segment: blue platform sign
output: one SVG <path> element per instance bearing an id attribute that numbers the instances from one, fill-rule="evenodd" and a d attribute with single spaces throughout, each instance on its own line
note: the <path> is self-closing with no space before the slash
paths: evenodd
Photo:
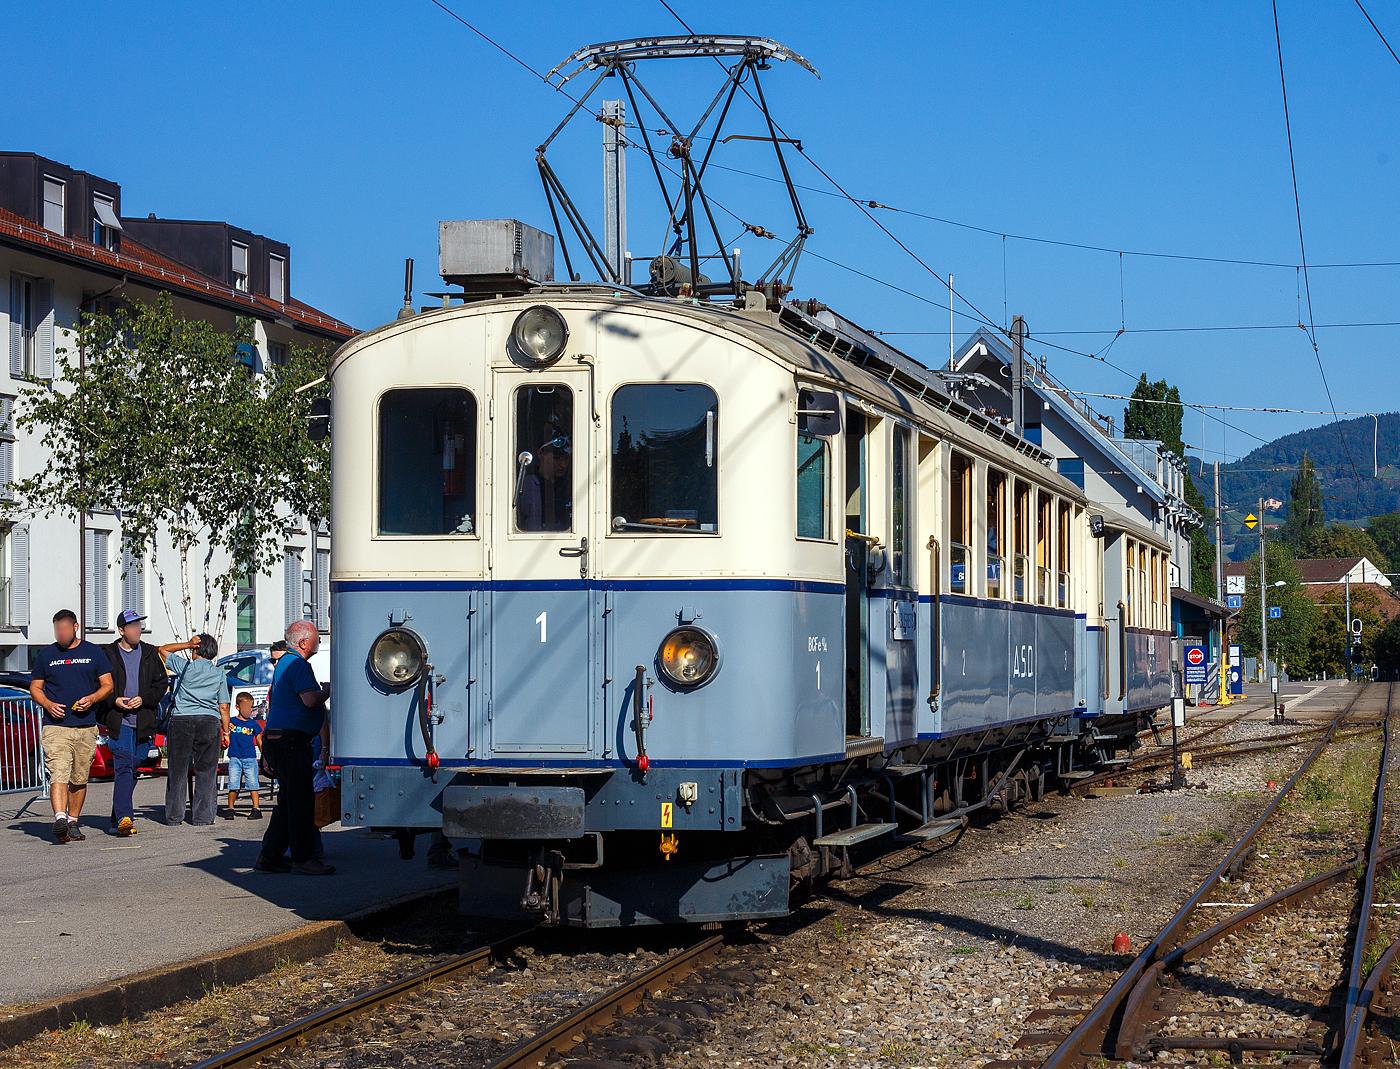
<path id="1" fill-rule="evenodd" d="M 1268 607 L 1268 619 L 1281 619 L 1281 607 L 1278 606 Z"/>
<path id="2" fill-rule="evenodd" d="M 1229 693 L 1236 696 L 1243 695 L 1242 651 L 1240 645 L 1232 645 L 1227 648 L 1230 665 L 1229 672 Z"/>
<path id="3" fill-rule="evenodd" d="M 1184 672 L 1184 682 L 1189 685 L 1202 685 L 1206 683 L 1208 678 L 1208 661 L 1205 646 L 1198 644 L 1183 644 L 1182 653 Z"/>
<path id="4" fill-rule="evenodd" d="M 1242 595 L 1226 595 L 1226 605 L 1228 609 L 1238 610 L 1242 608 Z"/>

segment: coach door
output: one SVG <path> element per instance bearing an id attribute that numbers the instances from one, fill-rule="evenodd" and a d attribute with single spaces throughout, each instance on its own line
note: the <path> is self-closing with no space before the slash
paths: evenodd
<path id="1" fill-rule="evenodd" d="M 533 372 L 497 371 L 494 382 L 494 464 L 491 557 L 491 696 L 488 717 L 491 751 L 496 755 L 586 755 L 592 743 L 590 601 L 590 384 L 588 374 L 559 368 Z"/>

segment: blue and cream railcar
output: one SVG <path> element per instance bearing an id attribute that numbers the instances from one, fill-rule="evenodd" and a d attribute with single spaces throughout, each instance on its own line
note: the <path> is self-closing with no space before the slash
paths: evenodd
<path id="1" fill-rule="evenodd" d="M 1091 536 L 1083 492 L 1050 470 L 1035 447 L 960 406 L 934 386 L 864 369 L 849 346 L 792 328 L 793 308 L 750 294 L 745 308 L 645 297 L 611 287 L 553 286 L 415 315 L 356 338 L 333 358 L 332 378 L 335 755 L 343 767 L 344 824 L 438 830 L 482 844 L 462 865 L 462 910 L 584 926 L 735 919 L 784 913 L 791 883 L 847 863 L 846 846 L 897 831 L 924 838 L 950 830 L 976 805 L 1008 805 L 1080 762 L 1103 759 L 1106 724 L 1136 719 L 1103 706 L 1093 741 L 1081 737 L 1085 698 L 1075 690 L 1090 598 L 1101 589 L 1102 540 Z"/>

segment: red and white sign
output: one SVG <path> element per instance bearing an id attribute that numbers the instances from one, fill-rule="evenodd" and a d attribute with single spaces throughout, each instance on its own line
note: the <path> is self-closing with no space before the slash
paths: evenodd
<path id="1" fill-rule="evenodd" d="M 1198 666 L 1204 663 L 1205 659 L 1205 652 L 1203 648 L 1199 647 L 1192 647 L 1187 650 L 1186 657 L 1188 663 L 1194 666 Z"/>

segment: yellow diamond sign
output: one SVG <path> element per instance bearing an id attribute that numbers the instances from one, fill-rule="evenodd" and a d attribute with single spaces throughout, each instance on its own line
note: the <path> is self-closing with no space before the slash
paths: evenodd
<path id="1" fill-rule="evenodd" d="M 1251 513 L 1246 516 L 1244 523 L 1245 525 L 1252 530 L 1258 525 L 1258 519 Z"/>

